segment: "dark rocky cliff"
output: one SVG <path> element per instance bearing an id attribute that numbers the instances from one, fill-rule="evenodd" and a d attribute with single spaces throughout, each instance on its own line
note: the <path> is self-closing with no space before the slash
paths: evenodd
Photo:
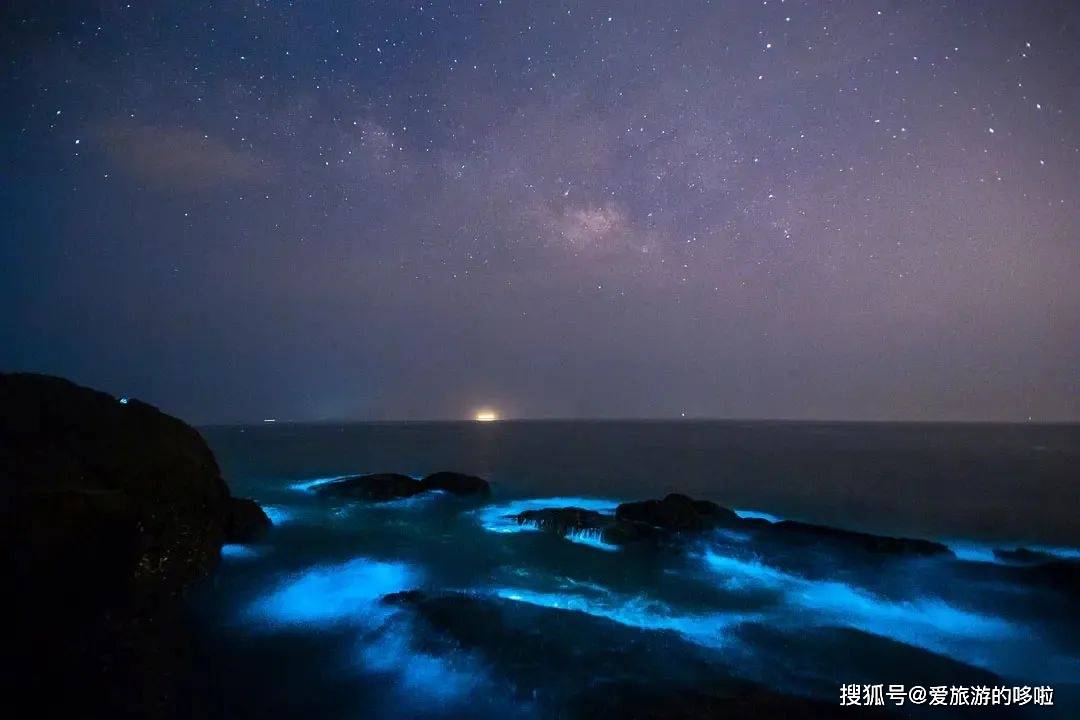
<path id="1" fill-rule="evenodd" d="M 62 710 L 80 717 L 176 717 L 214 714 L 187 630 L 182 596 L 186 588 L 216 567 L 222 544 L 235 535 L 248 540 L 268 528 L 270 523 L 254 503 L 232 498 L 211 451 L 195 429 L 143 402 L 116 398 L 55 377 L 29 374 L 0 374 L 0 506 L 4 553 L 16 607 L 8 622 L 15 645 L 9 676 L 19 695 L 31 700 L 37 716 L 51 716 Z"/>

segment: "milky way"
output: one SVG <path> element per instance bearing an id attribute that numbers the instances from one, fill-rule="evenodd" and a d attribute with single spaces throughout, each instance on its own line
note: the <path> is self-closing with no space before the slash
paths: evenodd
<path id="1" fill-rule="evenodd" d="M 0 368 L 50 372 L 157 404 L 192 421 L 464 418 L 487 406 L 508 417 L 677 417 L 1080 420 L 1080 9 L 1070 2 L 455 2 L 15 2 L 3 8 L 2 229 L 0 233 Z"/>

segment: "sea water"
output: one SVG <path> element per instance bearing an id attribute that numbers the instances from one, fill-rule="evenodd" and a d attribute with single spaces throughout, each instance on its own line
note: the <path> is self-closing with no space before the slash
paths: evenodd
<path id="1" fill-rule="evenodd" d="M 838 701 L 840 684 L 1052 685 L 1059 714 L 1074 710 L 1080 666 L 1080 625 L 1066 596 L 1032 580 L 1026 569 L 994 559 L 993 547 L 1039 546 L 1063 557 L 1076 554 L 1075 468 L 1080 466 L 1080 434 L 1075 427 L 746 423 L 521 423 L 316 424 L 203 429 L 235 494 L 259 500 L 275 527 L 261 543 L 225 547 L 221 569 L 198 595 L 196 606 L 213 671 L 223 679 L 222 700 L 239 713 L 269 717 L 543 717 L 571 710 L 580 695 L 607 682 L 628 681 L 711 690 L 730 680 L 757 683 L 776 692 Z M 594 535 L 556 536 L 515 522 L 510 516 L 525 509 L 574 506 L 610 514 L 621 501 L 661 496 L 671 490 L 711 499 L 750 517 L 773 523 L 784 518 L 947 541 L 957 555 L 927 558 L 871 556 L 807 542 L 767 541 L 751 530 L 729 529 L 698 536 L 677 550 L 649 551 L 611 545 Z M 320 496 L 317 486 L 343 476 L 372 472 L 429 473 L 443 468 L 479 474 L 492 481 L 492 497 L 481 500 L 433 494 L 373 505 Z M 382 598 L 411 589 L 448 601 L 432 616 Z"/>

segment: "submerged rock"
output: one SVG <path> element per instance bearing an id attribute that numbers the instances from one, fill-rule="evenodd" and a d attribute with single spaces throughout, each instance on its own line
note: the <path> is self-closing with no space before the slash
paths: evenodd
<path id="1" fill-rule="evenodd" d="M 485 480 L 476 476 L 461 473 L 446 471 L 440 471 L 427 476 L 420 481 L 421 487 L 427 491 L 444 491 L 456 495 L 473 495 L 486 496 L 490 494 L 490 484 Z"/>
<path id="2" fill-rule="evenodd" d="M 789 520 L 783 520 L 767 526 L 768 530 L 778 533 L 797 536 L 813 540 L 837 543 L 846 547 L 855 547 L 871 553 L 929 556 L 940 555 L 953 555 L 952 551 L 943 544 L 923 539 L 882 536 Z"/>
<path id="3" fill-rule="evenodd" d="M 1058 558 L 1053 555 L 1045 552 L 1037 551 L 1022 547 L 1011 550 L 996 548 L 993 551 L 994 557 L 1003 561 L 1024 564 L 1035 564 L 1051 562 Z"/>
<path id="4" fill-rule="evenodd" d="M 231 535 L 257 535 L 264 515 L 254 502 L 232 499 L 211 451 L 195 429 L 143 402 L 118 398 L 47 375 L 0 373 L 0 503 L 6 568 L 15 606 L 13 685 L 31 699 L 38 716 L 171 718 L 207 714 L 205 689 L 195 692 L 195 649 L 184 620 L 182 592 L 217 564 L 221 546 Z"/>
<path id="5" fill-rule="evenodd" d="M 425 490 L 418 481 L 406 475 L 391 473 L 379 473 L 345 478 L 316 487 L 316 492 L 321 495 L 341 497 L 372 502 L 384 502 L 411 497 Z"/>

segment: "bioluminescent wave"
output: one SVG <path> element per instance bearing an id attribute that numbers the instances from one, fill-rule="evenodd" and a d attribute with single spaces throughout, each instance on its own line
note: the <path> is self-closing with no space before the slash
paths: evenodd
<path id="1" fill-rule="evenodd" d="M 955 607 L 938 598 L 924 597 L 907 600 L 888 599 L 842 582 L 810 580 L 769 566 L 757 560 L 749 560 L 722 555 L 712 550 L 706 550 L 703 556 L 706 566 L 721 578 L 724 587 L 735 590 L 765 587 L 780 593 L 781 603 L 773 613 L 776 624 L 790 626 L 805 625 L 809 626 L 832 625 L 849 627 L 896 640 L 914 646 L 954 656 L 979 665 L 987 654 L 979 651 L 978 644 L 991 644 L 1017 637 L 1021 632 L 1016 626 L 1002 619 Z"/>
<path id="2" fill-rule="evenodd" d="M 981 562 L 1001 564 L 1016 564 L 1009 560 L 1000 558 L 995 554 L 995 550 L 1016 551 L 1017 546 L 1009 544 L 1003 545 L 960 540 L 947 542 L 948 546 L 958 559 L 971 562 Z M 1080 559 L 1080 548 L 1059 546 L 1031 545 L 1024 548 L 1030 551 L 1048 556 L 1048 559 Z"/>
<path id="3" fill-rule="evenodd" d="M 356 474 L 347 474 L 345 475 L 323 476 L 301 480 L 288 485 L 289 489 L 304 492 L 311 492 L 317 487 L 350 477 Z"/>
<path id="4" fill-rule="evenodd" d="M 296 513 L 293 509 L 281 505 L 263 504 L 262 509 L 274 526 L 280 526 L 295 519 Z"/>
<path id="5" fill-rule="evenodd" d="M 993 546 L 979 543 L 964 541 L 954 541 L 946 544 L 954 554 L 957 559 L 970 562 L 981 562 L 996 563 L 1000 561 L 995 556 L 993 550 Z"/>
<path id="6" fill-rule="evenodd" d="M 775 515 L 768 513 L 755 510 L 745 509 L 733 509 L 733 512 L 741 518 L 746 519 L 761 519 L 773 523 L 779 522 L 781 518 Z"/>
<path id="7" fill-rule="evenodd" d="M 554 508 L 574 507 L 606 514 L 613 514 L 620 501 L 601 498 L 575 497 L 553 497 L 549 498 L 534 498 L 487 506 L 473 513 L 485 530 L 497 533 L 533 532 L 538 530 L 533 524 L 519 524 L 514 517 L 524 511 Z"/>
<path id="8" fill-rule="evenodd" d="M 227 544 L 222 546 L 221 551 L 222 558 L 233 559 L 248 559 L 258 557 L 260 554 L 259 550 L 249 545 L 241 544 Z"/>
<path id="9" fill-rule="evenodd" d="M 486 679 L 478 664 L 463 652 L 449 652 L 444 655 L 436 655 L 419 650 L 414 646 L 413 639 L 416 633 L 410 622 L 403 619 L 395 619 L 386 623 L 375 633 L 362 639 L 358 651 L 358 659 L 364 670 L 391 677 L 399 712 L 403 712 L 408 706 L 427 708 L 434 704 L 458 703 L 466 699 L 485 683 Z"/>
<path id="10" fill-rule="evenodd" d="M 380 561 L 367 558 L 355 558 L 341 564 L 314 566 L 287 578 L 254 603 L 249 610 L 251 617 L 269 626 L 300 625 L 325 625 L 341 623 L 372 624 L 386 617 L 390 612 L 377 601 L 384 595 L 415 587 L 422 574 L 406 563 Z"/>
<path id="11" fill-rule="evenodd" d="M 494 591 L 496 596 L 510 600 L 555 609 L 579 612 L 613 621 L 626 626 L 650 630 L 668 630 L 677 632 L 693 642 L 710 647 L 722 647 L 727 641 L 726 630 L 732 626 L 753 618 L 752 613 L 709 613 L 695 614 L 680 612 L 666 604 L 644 596 L 629 597 L 591 586 L 598 591 L 591 595 L 567 592 L 541 592 L 519 587 L 501 587 Z"/>
<path id="12" fill-rule="evenodd" d="M 610 552 L 615 552 L 619 550 L 619 546 L 603 541 L 601 534 L 597 531 L 581 531 L 577 532 L 570 532 L 564 537 L 571 542 L 593 548 Z"/>

